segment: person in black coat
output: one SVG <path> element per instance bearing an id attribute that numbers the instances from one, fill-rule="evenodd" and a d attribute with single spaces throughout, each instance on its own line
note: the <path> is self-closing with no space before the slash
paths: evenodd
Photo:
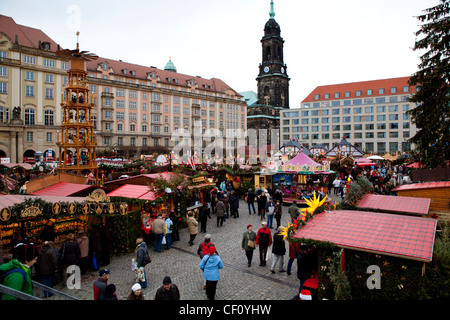
<path id="1" fill-rule="evenodd" d="M 256 211 L 254 205 L 255 198 L 255 194 L 253 192 L 251 188 L 249 188 L 247 193 L 246 196 L 247 200 L 246 200 L 248 205 L 249 215 L 251 214 L 251 208 L 253 209 L 253 213 L 256 214 Z"/>
<path id="2" fill-rule="evenodd" d="M 279 261 L 280 263 L 279 268 L 279 272 L 286 272 L 283 268 L 284 262 L 284 256 L 286 252 L 286 250 L 285 243 L 283 239 L 283 235 L 280 233 L 283 231 L 283 227 L 279 226 L 277 230 L 277 234 L 276 232 L 273 237 L 272 258 L 271 272 L 275 274 L 275 268 Z"/>
<path id="3" fill-rule="evenodd" d="M 63 267 L 63 282 L 65 283 L 67 279 L 67 267 L 73 265 L 78 265 L 78 260 L 80 256 L 80 249 L 77 241 L 76 241 L 73 233 L 69 233 L 66 238 L 65 242 L 61 245 L 60 249 L 61 259 L 61 263 Z"/>
<path id="4" fill-rule="evenodd" d="M 238 218 L 239 216 L 239 198 L 235 191 L 233 190 L 232 189 L 230 196 L 230 216 L 231 214 L 234 218 Z"/>
<path id="5" fill-rule="evenodd" d="M 310 254 L 306 245 L 301 245 L 300 247 L 300 251 L 297 258 L 297 276 L 300 282 L 299 291 L 299 295 L 301 291 L 304 283 L 304 282 L 311 277 L 312 273 L 312 259 L 311 254 Z"/>
<path id="6" fill-rule="evenodd" d="M 259 196 L 258 197 L 257 203 L 258 209 L 258 215 L 260 215 L 262 221 L 265 217 L 265 213 L 267 201 L 267 197 L 265 193 L 266 192 L 261 192 L 263 193 Z"/>
<path id="7" fill-rule="evenodd" d="M 205 233 L 206 233 L 207 221 L 208 217 L 211 218 L 210 214 L 209 213 L 208 204 L 205 202 L 203 202 L 203 206 L 200 208 L 199 213 L 200 231 L 200 232 Z"/>
<path id="8" fill-rule="evenodd" d="M 172 238 L 172 242 L 179 241 L 180 239 L 178 228 L 179 223 L 181 219 L 179 212 L 178 215 L 175 211 L 171 211 L 170 215 L 169 216 L 173 223 Z"/>

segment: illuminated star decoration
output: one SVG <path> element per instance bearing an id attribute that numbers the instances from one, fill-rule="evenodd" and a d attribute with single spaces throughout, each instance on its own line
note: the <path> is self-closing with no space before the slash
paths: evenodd
<path id="1" fill-rule="evenodd" d="M 314 191 L 314 195 L 311 200 L 304 198 L 308 206 L 308 208 L 303 208 L 299 209 L 299 215 L 297 219 L 291 225 L 289 222 L 288 227 L 286 227 L 282 226 L 282 230 L 279 234 L 283 235 L 283 241 L 287 239 L 287 243 L 288 242 L 291 235 L 294 231 L 298 229 L 299 225 L 298 221 L 302 221 L 306 222 L 306 219 L 308 215 L 309 212 L 311 216 L 312 216 L 317 208 L 321 206 L 326 202 L 327 196 L 324 197 L 324 199 L 320 200 L 320 198 L 316 196 L 316 194 Z"/>
<path id="2" fill-rule="evenodd" d="M 320 197 L 316 196 L 316 192 L 313 193 L 313 198 L 311 199 L 306 199 L 304 196 L 303 198 L 306 202 L 306 203 L 309 207 L 304 209 L 300 209 L 306 211 L 305 217 L 308 212 L 312 215 L 313 215 L 316 209 L 324 204 L 327 199 L 327 196 L 326 196 L 321 200 L 320 201 Z"/>

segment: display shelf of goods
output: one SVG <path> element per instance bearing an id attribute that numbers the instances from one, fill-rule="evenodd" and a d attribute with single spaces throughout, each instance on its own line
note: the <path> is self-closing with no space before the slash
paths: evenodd
<path id="1" fill-rule="evenodd" d="M 11 224 L 7 225 L 0 225 L 0 236 L 4 246 L 8 246 L 11 242 L 14 231 L 14 224 Z"/>

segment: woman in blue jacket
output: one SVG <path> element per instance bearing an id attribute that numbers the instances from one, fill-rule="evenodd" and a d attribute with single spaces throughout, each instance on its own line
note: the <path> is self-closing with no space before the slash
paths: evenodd
<path id="1" fill-rule="evenodd" d="M 223 263 L 219 255 L 217 255 L 215 247 L 211 246 L 208 251 L 208 254 L 204 256 L 199 266 L 204 273 L 204 278 L 206 281 L 206 294 L 209 300 L 214 300 L 216 291 L 217 283 L 219 279 L 219 269 L 223 269 Z"/>

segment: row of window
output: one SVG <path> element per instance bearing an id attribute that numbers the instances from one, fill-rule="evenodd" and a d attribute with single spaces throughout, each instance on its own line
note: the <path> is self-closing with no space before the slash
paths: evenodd
<path id="1" fill-rule="evenodd" d="M 36 65 L 36 57 L 28 55 L 24 55 L 23 58 L 23 62 L 27 64 Z M 55 60 L 51 59 L 44 59 L 43 63 L 44 67 L 50 68 L 54 68 L 56 67 L 56 63 Z M 63 70 L 68 70 L 68 63 L 63 61 L 61 66 Z"/>
<path id="2" fill-rule="evenodd" d="M 112 145 L 113 140 L 112 138 L 107 136 L 103 138 L 103 144 L 106 145 Z M 141 141 L 141 146 L 147 146 L 148 144 L 148 138 L 142 136 Z M 117 145 L 119 146 L 123 146 L 124 144 L 124 138 L 122 137 L 117 137 Z M 130 146 L 136 146 L 137 138 L 135 137 L 130 137 Z M 155 146 L 159 146 L 160 144 L 160 138 L 152 138 L 154 147 Z M 165 147 L 169 147 L 169 138 L 164 138 L 163 140 L 163 144 Z"/>
<path id="3" fill-rule="evenodd" d="M 365 92 L 367 96 L 370 96 L 374 94 L 374 90 L 372 89 L 367 89 Z M 364 91 L 360 90 L 356 90 L 355 92 L 355 96 L 358 97 L 362 95 Z M 402 88 L 402 92 L 404 93 L 408 93 L 409 91 L 409 86 L 403 86 Z M 392 94 L 396 94 L 397 92 L 397 87 L 391 87 L 390 89 L 390 93 Z M 341 98 L 341 92 L 335 92 L 334 95 L 334 99 L 338 99 Z M 379 88 L 378 90 L 378 94 L 381 95 L 385 94 L 385 88 Z M 351 91 L 345 91 L 344 93 L 344 97 L 346 98 L 351 97 Z M 323 95 L 323 99 L 330 99 L 330 93 L 326 93 Z M 315 94 L 314 97 L 315 100 L 319 100 L 321 99 L 321 95 L 319 94 Z"/>
<path id="4" fill-rule="evenodd" d="M 317 134 L 300 134 L 291 136 L 289 135 L 283 135 L 283 139 L 286 141 L 293 139 L 297 139 L 305 141 L 314 140 L 329 140 L 330 138 L 334 140 L 340 140 L 344 135 L 348 139 L 371 139 L 378 138 L 382 139 L 391 138 L 399 138 L 399 132 L 389 132 L 388 136 L 386 132 L 380 132 L 376 135 L 372 132 L 365 133 L 365 135 L 362 133 L 353 133 L 347 132 L 345 133 L 335 133 L 331 134 L 327 133 Z M 406 131 L 401 135 L 405 139 L 410 138 L 410 131 Z"/>
<path id="5" fill-rule="evenodd" d="M 343 114 L 351 114 L 353 109 L 353 114 L 362 114 L 364 109 L 364 113 L 374 113 L 375 111 L 378 113 L 384 113 L 388 111 L 391 112 L 398 112 L 400 109 L 400 105 L 390 105 L 388 106 L 383 105 L 379 106 L 369 106 L 362 108 L 362 107 L 335 109 L 311 110 L 304 110 L 300 112 L 302 117 L 325 115 L 329 115 L 331 110 L 331 114 L 336 115 L 341 114 L 341 109 Z M 409 104 L 401 105 L 401 111 L 406 112 L 411 109 Z M 284 112 L 284 117 L 288 117 L 290 118 L 294 117 L 292 114 L 299 116 L 299 112 L 293 113 Z"/>
<path id="6" fill-rule="evenodd" d="M 331 131 L 341 131 L 341 125 L 323 125 L 321 126 L 303 126 L 283 127 L 283 133 L 296 132 L 309 132 L 310 127 L 312 132 L 319 132 L 319 128 L 324 132 L 330 131 L 330 128 L 332 129 Z M 378 123 L 376 127 L 378 131 L 379 130 L 384 130 L 388 128 L 391 129 L 399 129 L 399 123 L 389 123 L 388 127 L 386 123 Z M 358 131 L 363 130 L 363 124 L 353 124 L 353 130 Z M 374 130 L 376 125 L 367 123 L 365 126 L 365 130 Z M 403 122 L 403 129 L 410 129 L 410 123 L 408 122 Z M 346 131 L 352 130 L 350 125 L 342 125 L 342 129 Z"/>

